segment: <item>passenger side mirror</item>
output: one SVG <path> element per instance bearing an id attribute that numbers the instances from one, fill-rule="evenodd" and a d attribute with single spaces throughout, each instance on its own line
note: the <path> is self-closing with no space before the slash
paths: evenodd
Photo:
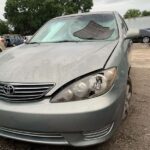
<path id="1" fill-rule="evenodd" d="M 126 35 L 125 39 L 132 39 L 130 40 L 140 37 L 140 30 L 138 29 L 129 29 Z"/>

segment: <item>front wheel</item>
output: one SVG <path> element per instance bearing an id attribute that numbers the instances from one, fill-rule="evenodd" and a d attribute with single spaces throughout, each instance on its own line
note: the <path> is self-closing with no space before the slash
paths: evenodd
<path id="1" fill-rule="evenodd" d="M 124 107 L 122 118 L 122 120 L 125 120 L 127 117 L 129 113 L 130 108 L 130 104 L 132 96 L 132 82 L 130 77 L 128 77 L 128 79 L 126 89 L 126 93 Z"/>
<path id="2" fill-rule="evenodd" d="M 150 38 L 148 37 L 144 37 L 143 39 L 143 43 L 149 43 L 150 42 Z"/>

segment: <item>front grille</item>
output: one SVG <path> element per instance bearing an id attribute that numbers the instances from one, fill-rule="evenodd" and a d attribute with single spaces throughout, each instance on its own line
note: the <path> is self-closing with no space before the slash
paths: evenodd
<path id="1" fill-rule="evenodd" d="M 21 83 L 14 83 L 0 82 L 0 100 L 18 101 L 19 101 L 36 100 L 41 98 L 45 96 L 54 86 L 56 84 L 52 83 L 36 83 L 32 84 L 32 83 L 27 84 Z"/>

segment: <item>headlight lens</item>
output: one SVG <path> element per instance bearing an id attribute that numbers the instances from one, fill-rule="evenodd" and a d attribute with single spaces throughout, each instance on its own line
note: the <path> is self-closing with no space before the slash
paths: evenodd
<path id="1" fill-rule="evenodd" d="M 97 73 L 96 73 L 87 77 L 85 77 L 77 81 L 70 85 L 65 88 L 55 96 L 54 97 L 51 101 L 52 103 L 65 102 L 81 100 L 93 98 L 101 95 L 109 91 L 109 90 L 112 86 L 115 80 L 117 75 L 117 71 L 116 67 L 105 70 L 101 72 Z"/>

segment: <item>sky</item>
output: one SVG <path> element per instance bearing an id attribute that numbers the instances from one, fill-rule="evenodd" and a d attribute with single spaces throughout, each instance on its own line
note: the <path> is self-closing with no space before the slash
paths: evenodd
<path id="1" fill-rule="evenodd" d="M 94 4 L 94 5 L 91 11 L 93 12 L 96 11 L 110 11 L 114 10 L 119 12 L 122 15 L 124 15 L 127 10 L 133 8 L 143 10 L 150 10 L 150 0 L 93 0 Z M 0 19 L 4 19 L 3 15 L 4 13 L 4 9 L 6 1 L 7 0 L 0 0 Z"/>
<path id="2" fill-rule="evenodd" d="M 94 0 L 94 5 L 91 11 L 117 11 L 122 15 L 124 15 L 127 10 L 130 9 L 140 9 L 141 11 L 144 10 L 149 10 L 150 12 L 150 0 Z"/>

